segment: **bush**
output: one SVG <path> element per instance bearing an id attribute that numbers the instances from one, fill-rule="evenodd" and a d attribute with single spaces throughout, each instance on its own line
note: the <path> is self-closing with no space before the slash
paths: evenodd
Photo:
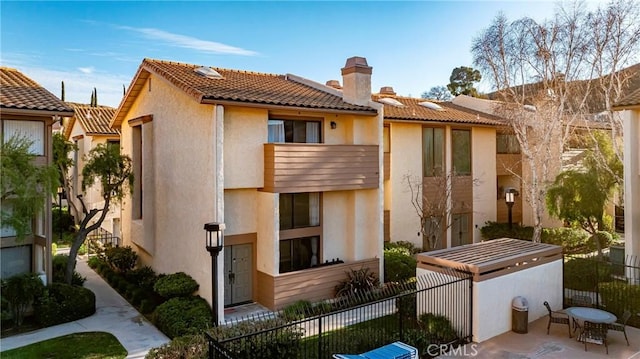
<path id="1" fill-rule="evenodd" d="M 170 274 L 158 279 L 154 286 L 154 291 L 164 298 L 186 297 L 191 295 L 199 289 L 199 284 L 190 276 L 183 272 L 177 272 L 179 273 Z"/>
<path id="2" fill-rule="evenodd" d="M 380 283 L 375 273 L 370 272 L 369 268 L 363 267 L 358 270 L 351 269 L 347 274 L 349 279 L 343 281 L 335 287 L 336 297 L 353 295 L 357 293 L 367 292 L 376 287 Z"/>
<path id="3" fill-rule="evenodd" d="M 416 254 L 422 252 L 422 248 L 416 247 L 412 242 L 406 241 L 399 241 L 395 242 L 386 242 L 384 245 L 384 250 L 398 248 L 406 249 L 410 255 Z"/>
<path id="4" fill-rule="evenodd" d="M 55 243 L 51 243 L 51 252 L 52 256 L 55 256 L 57 253 L 57 245 L 58 247 L 57 243 L 53 242 Z"/>
<path id="5" fill-rule="evenodd" d="M 427 336 L 431 342 L 440 343 L 448 343 L 456 340 L 458 336 L 450 321 L 447 317 L 430 313 L 424 313 L 419 316 L 419 323 L 421 328 L 423 328 Z"/>
<path id="6" fill-rule="evenodd" d="M 596 239 L 600 242 L 600 248 L 605 249 L 610 247 L 614 240 L 614 239 L 611 233 L 604 231 L 599 231 L 589 238 L 586 243 L 586 252 L 590 253 L 597 251 Z"/>
<path id="7" fill-rule="evenodd" d="M 145 267 L 138 268 L 128 272 L 126 275 L 127 280 L 131 283 L 137 286 L 142 289 L 149 291 L 153 291 L 154 286 L 158 278 L 157 274 L 155 272 L 152 268 L 148 266 L 143 266 Z"/>
<path id="8" fill-rule="evenodd" d="M 84 318 L 94 314 L 96 310 L 94 293 L 90 290 L 83 287 L 69 285 L 62 283 L 53 283 L 48 288 L 48 294 L 43 297 L 34 304 L 34 313 L 38 322 L 44 326 L 50 326 L 68 322 Z"/>
<path id="9" fill-rule="evenodd" d="M 153 359 L 157 358 L 170 359 L 208 359 L 208 343 L 204 336 L 205 335 L 193 335 L 183 336 L 175 338 L 170 342 L 159 347 L 150 350 L 145 357 L 145 359 Z"/>
<path id="10" fill-rule="evenodd" d="M 88 266 L 93 269 L 96 270 L 99 266 L 99 265 L 103 263 L 103 262 L 99 257 L 93 256 L 95 257 L 90 257 L 87 262 Z"/>
<path id="11" fill-rule="evenodd" d="M 65 278 L 68 261 L 69 256 L 61 254 L 53 257 L 52 262 L 53 273 L 52 278 L 53 282 L 61 283 L 65 283 Z M 86 280 L 86 277 L 84 277 L 74 270 L 71 285 L 82 286 Z"/>
<path id="12" fill-rule="evenodd" d="M 2 296 L 8 303 L 15 326 L 19 328 L 22 324 L 26 310 L 45 293 L 45 287 L 36 273 L 26 273 L 14 276 L 2 281 L 1 290 L 2 288 Z"/>
<path id="13" fill-rule="evenodd" d="M 58 209 L 52 209 L 52 224 L 53 228 L 52 229 L 53 233 L 71 232 L 75 231 L 75 225 L 73 216 L 69 212 L 65 210 L 61 211 Z"/>
<path id="14" fill-rule="evenodd" d="M 177 297 L 170 299 L 156 308 L 153 315 L 154 324 L 166 335 L 170 338 L 193 334 L 198 334 L 202 332 L 210 326 L 212 319 L 212 314 L 208 304 L 204 299 L 198 296 L 190 297 Z"/>
<path id="15" fill-rule="evenodd" d="M 285 326 L 286 322 L 282 319 L 268 319 L 266 320 L 254 321 L 252 320 L 244 321 L 232 326 L 220 326 L 213 328 L 209 331 L 213 338 L 219 341 L 240 336 L 247 336 L 243 339 L 230 342 L 226 345 L 226 349 L 232 354 L 233 358 L 240 359 L 259 359 L 282 358 L 297 358 L 302 349 L 300 340 L 303 335 L 303 329 L 296 326 Z M 266 340 L 261 340 L 260 336 L 250 336 L 250 334 L 281 326 L 284 327 Z"/>
<path id="16" fill-rule="evenodd" d="M 499 223 L 490 221 L 485 223 L 485 226 L 480 229 L 482 237 L 487 240 L 503 238 L 511 238 L 527 240 L 532 240 L 533 236 L 533 227 L 522 227 L 513 223 L 513 229 L 509 229 L 509 223 Z"/>
<path id="17" fill-rule="evenodd" d="M 148 314 L 153 312 L 156 308 L 156 305 L 154 301 L 150 299 L 142 299 L 140 303 L 140 312 L 144 314 Z"/>
<path id="18" fill-rule="evenodd" d="M 400 282 L 405 281 L 415 276 L 417 263 L 416 259 L 410 254 L 408 254 L 408 250 L 405 248 L 399 247 L 401 248 L 385 249 L 384 252 L 384 282 Z"/>
<path id="19" fill-rule="evenodd" d="M 589 239 L 589 234 L 585 231 L 581 229 L 561 227 L 557 228 L 544 228 L 541 237 L 541 242 L 551 244 L 562 246 L 566 254 L 577 253 L 585 253 L 585 247 Z"/>
<path id="20" fill-rule="evenodd" d="M 313 314 L 313 307 L 312 303 L 306 300 L 299 300 L 294 303 L 287 306 L 282 310 L 282 316 L 285 320 L 289 321 L 293 321 L 302 319 L 308 316 Z"/>
<path id="21" fill-rule="evenodd" d="M 104 252 L 105 260 L 113 269 L 118 271 L 122 273 L 125 273 L 131 270 L 135 267 L 138 257 L 138 255 L 133 250 L 130 246 L 122 247 L 116 247 L 108 246 Z"/>
<path id="22" fill-rule="evenodd" d="M 587 258 L 573 258 L 564 263 L 564 287 L 570 289 L 585 291 L 595 291 L 596 287 L 598 283 L 611 281 L 611 267 L 610 263 Z"/>
<path id="23" fill-rule="evenodd" d="M 611 282 L 607 283 L 599 283 L 599 290 L 602 300 L 602 304 L 606 309 L 606 310 L 615 314 L 620 318 L 625 310 L 629 310 L 632 313 L 636 313 L 640 312 L 640 286 L 636 285 L 631 285 L 624 282 Z M 640 324 L 640 320 L 633 314 L 628 324 L 636 326 Z"/>

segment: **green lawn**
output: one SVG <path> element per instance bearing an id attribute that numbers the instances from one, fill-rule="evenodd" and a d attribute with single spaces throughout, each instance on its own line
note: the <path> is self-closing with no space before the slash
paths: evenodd
<path id="1" fill-rule="evenodd" d="M 111 333 L 99 332 L 85 332 L 72 334 L 32 344 L 27 346 L 6 351 L 3 351 L 0 355 L 1 359 L 44 358 L 67 358 L 90 359 L 107 359 L 124 358 L 127 356 L 127 352 L 117 339 Z"/>

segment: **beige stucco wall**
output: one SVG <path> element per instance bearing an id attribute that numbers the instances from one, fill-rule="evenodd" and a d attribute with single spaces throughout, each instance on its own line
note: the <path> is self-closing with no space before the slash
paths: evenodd
<path id="1" fill-rule="evenodd" d="M 625 250 L 625 254 L 640 257 L 640 109 L 628 110 L 621 113 L 623 125 L 624 141 L 624 206 Z M 638 274 L 628 272 L 628 276 L 633 277 Z M 637 281 L 639 278 L 632 278 Z"/>
<path id="2" fill-rule="evenodd" d="M 224 194 L 225 210 L 225 235 L 232 235 L 250 233 L 254 233 L 258 231 L 258 219 L 259 215 L 258 206 L 258 191 L 255 189 L 225 189 Z"/>
<path id="3" fill-rule="evenodd" d="M 473 242 L 479 242 L 482 238 L 480 231 L 487 221 L 496 221 L 497 210 L 496 193 L 497 184 L 496 167 L 496 133 L 495 128 L 474 127 L 472 130 L 472 174 L 476 182 L 473 189 Z"/>
<path id="4" fill-rule="evenodd" d="M 264 186 L 264 145 L 267 141 L 267 123 L 269 116 L 268 111 L 264 109 L 259 109 L 232 107 L 226 106 L 224 119 L 224 176 L 225 189 L 244 188 L 259 188 Z"/>
<path id="5" fill-rule="evenodd" d="M 278 274 L 279 268 L 279 246 L 276 246 L 278 239 L 277 232 L 279 229 L 279 195 L 277 194 L 262 192 L 257 192 L 257 226 L 258 230 L 257 237 L 257 249 L 258 253 L 257 262 L 257 270 L 274 276 Z"/>
<path id="6" fill-rule="evenodd" d="M 203 224 L 216 220 L 215 209 L 215 194 L 213 141 L 214 115 L 213 106 L 197 105 L 194 99 L 175 89 L 165 81 L 152 75 L 131 108 L 122 124 L 122 152 L 131 156 L 132 148 L 131 129 L 125 121 L 146 115 L 153 115 L 153 121 L 143 125 L 143 137 L 145 176 L 142 180 L 144 197 L 143 219 L 131 220 L 131 197 L 127 200 L 122 212 L 123 237 L 126 245 L 131 245 L 141 253 L 141 260 L 151 264 L 158 273 L 171 273 L 182 271 L 190 274 L 200 285 L 200 294 L 210 301 L 211 285 L 210 256 L 205 249 Z"/>

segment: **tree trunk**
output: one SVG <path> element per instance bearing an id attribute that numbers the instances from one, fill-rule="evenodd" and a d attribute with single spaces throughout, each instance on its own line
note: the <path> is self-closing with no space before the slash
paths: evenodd
<path id="1" fill-rule="evenodd" d="M 75 270 L 77 262 L 77 255 L 79 250 L 81 246 L 84 242 L 88 233 L 87 231 L 81 229 L 77 234 L 70 248 L 68 261 L 67 263 L 65 275 L 65 283 L 72 285 L 73 274 Z"/>

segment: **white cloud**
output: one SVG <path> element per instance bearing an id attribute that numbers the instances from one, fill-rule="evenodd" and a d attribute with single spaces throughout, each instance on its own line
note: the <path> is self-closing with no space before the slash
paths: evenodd
<path id="1" fill-rule="evenodd" d="M 216 42 L 204 40 L 188 36 L 166 32 L 162 30 L 151 28 L 137 28 L 126 26 L 120 26 L 117 28 L 136 32 L 141 34 L 148 38 L 163 41 L 170 45 L 178 47 L 192 49 L 197 51 L 209 53 L 226 54 L 248 56 L 254 56 L 259 54 L 253 51 L 240 48 Z"/>
<path id="2" fill-rule="evenodd" d="M 86 74 L 92 74 L 95 70 L 95 68 L 93 67 L 79 67 L 78 70 L 83 73 Z"/>

